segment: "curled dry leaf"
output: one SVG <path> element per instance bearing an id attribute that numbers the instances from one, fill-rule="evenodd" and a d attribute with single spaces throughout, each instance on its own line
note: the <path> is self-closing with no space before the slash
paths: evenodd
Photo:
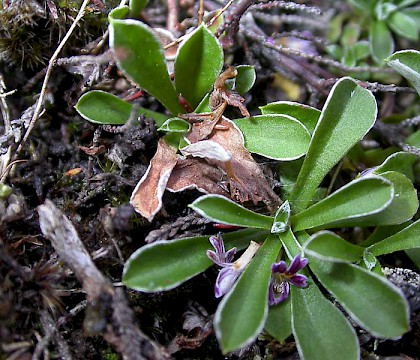
<path id="1" fill-rule="evenodd" d="M 141 179 L 134 190 L 132 195 L 130 201 L 135 210 L 143 216 L 149 221 L 151 221 L 162 206 L 162 199 L 164 191 L 173 169 L 177 163 L 178 157 L 176 154 L 176 149 L 170 146 L 161 138 L 158 144 L 157 151 L 152 160 L 146 172 Z"/>
<path id="2" fill-rule="evenodd" d="M 204 159 L 196 158 L 189 158 L 187 159 L 180 159 L 173 171 L 167 185 L 167 189 L 172 192 L 179 192 L 188 189 L 196 189 L 204 193 L 224 195 L 224 196 L 229 197 L 229 193 L 227 183 L 222 181 L 226 176 L 224 170 L 210 163 Z"/>
<path id="3" fill-rule="evenodd" d="M 271 211 L 282 202 L 272 189 L 259 165 L 255 161 L 249 151 L 245 148 L 243 135 L 233 122 L 224 117 L 218 122 L 224 130 L 215 130 L 208 139 L 221 145 L 231 156 L 231 160 L 224 163 L 216 160 L 214 164 L 224 169 L 229 183 L 230 193 L 232 199 L 241 203 L 250 202 L 256 204 L 263 201 Z M 192 127 L 194 132 L 196 127 Z"/>
<path id="4" fill-rule="evenodd" d="M 131 200 L 134 209 L 150 221 L 160 209 L 162 205 L 162 198 L 165 188 L 175 193 L 193 187 L 201 192 L 229 196 L 240 203 L 251 202 L 255 204 L 263 202 L 271 212 L 281 203 L 280 198 L 275 194 L 260 168 L 244 145 L 244 139 L 240 131 L 233 122 L 222 115 L 227 105 L 236 106 L 244 116 L 249 117 L 250 115 L 244 104 L 244 99 L 234 91 L 229 90 L 226 85 L 226 80 L 236 77 L 237 69 L 230 67 L 221 74 L 214 84 L 214 89 L 210 97 L 210 105 L 211 113 L 201 114 L 191 113 L 178 115 L 193 125 L 185 139 L 191 144 L 179 150 L 186 158 L 177 157 L 175 149 L 166 144 L 164 140 L 160 140 L 157 151 L 146 173 L 135 188 Z"/>
<path id="5" fill-rule="evenodd" d="M 158 149 L 146 173 L 135 188 L 130 202 L 138 213 L 151 221 L 162 206 L 162 198 L 165 188 L 173 192 L 177 192 L 193 188 L 205 193 L 217 194 L 228 196 L 241 203 L 250 202 L 256 204 L 260 202 L 265 203 L 268 209 L 272 210 L 281 203 L 280 198 L 275 194 L 260 168 L 244 145 L 244 140 L 242 134 L 232 121 L 222 117 L 220 121 L 223 130 L 215 129 L 208 139 L 191 144 L 181 151 L 198 157 L 185 158 L 177 157 L 175 149 L 166 144 L 162 138 L 159 142 Z M 197 123 L 186 139 L 190 140 L 196 137 L 195 131 L 200 131 L 199 127 L 201 123 Z"/>

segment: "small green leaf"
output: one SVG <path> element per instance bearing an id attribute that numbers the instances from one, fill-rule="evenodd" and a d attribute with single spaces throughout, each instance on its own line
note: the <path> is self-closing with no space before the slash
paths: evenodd
<path id="1" fill-rule="evenodd" d="M 324 228 L 358 226 L 370 226 L 375 225 L 375 219 L 369 222 L 364 221 L 365 217 L 369 219 L 369 215 L 378 213 L 386 208 L 392 202 L 394 195 L 394 190 L 391 182 L 381 177 L 375 176 L 355 179 L 318 203 L 291 217 L 291 225 L 295 231 L 314 228 Z"/>
<path id="2" fill-rule="evenodd" d="M 410 8 L 406 8 L 401 11 L 401 12 L 407 16 L 409 16 L 416 24 L 419 30 L 420 30 L 420 7 L 414 7 Z"/>
<path id="3" fill-rule="evenodd" d="M 256 74 L 255 69 L 253 66 L 249 65 L 238 65 L 240 66 L 236 66 L 238 73 L 235 79 L 235 89 L 238 93 L 242 95 L 248 92 L 253 86 L 255 82 L 256 78 Z"/>
<path id="4" fill-rule="evenodd" d="M 259 214 L 247 209 L 240 205 L 220 195 L 205 195 L 200 197 L 191 204 L 189 206 L 201 215 L 215 222 L 232 225 L 264 229 L 270 230 L 273 223 L 273 218 L 265 215 Z"/>
<path id="5" fill-rule="evenodd" d="M 110 32 L 110 45 L 114 52 L 117 62 L 118 67 L 124 71 L 128 77 L 155 97 L 173 114 L 184 113 L 185 111 L 178 101 L 178 95 L 175 90 L 169 77 L 162 46 L 152 29 L 143 23 L 134 19 L 122 20 L 116 19 L 115 14 L 120 15 L 121 10 L 118 8 L 111 12 L 109 18 L 110 24 L 109 28 Z"/>
<path id="6" fill-rule="evenodd" d="M 401 12 L 396 12 L 392 14 L 388 20 L 388 23 L 392 30 L 399 35 L 406 38 L 410 40 L 417 41 L 419 37 L 418 34 L 419 31 L 417 23 L 409 16 Z"/>
<path id="7" fill-rule="evenodd" d="M 250 118 L 235 119 L 235 123 L 244 135 L 245 141 L 245 146 L 249 151 L 272 159 L 281 160 L 291 160 L 296 159 L 304 155 L 308 148 L 310 140 L 310 135 L 307 129 L 297 120 L 289 116 L 285 115 L 272 114 L 270 115 L 261 115 Z"/>
<path id="8" fill-rule="evenodd" d="M 125 264 L 123 275 L 123 282 L 130 288 L 145 292 L 154 292 L 172 289 L 189 279 L 206 270 L 212 263 L 206 255 L 206 251 L 212 248 L 209 242 L 209 236 L 202 236 L 198 237 L 186 238 L 169 241 L 157 241 L 153 243 L 142 247 L 132 254 Z M 240 250 L 248 246 L 250 241 L 261 242 L 267 237 L 268 232 L 260 231 L 253 229 L 246 229 L 228 233 L 223 236 L 226 249 L 236 247 Z"/>
<path id="9" fill-rule="evenodd" d="M 400 224 L 411 219 L 416 213 L 419 205 L 416 190 L 410 180 L 403 174 L 394 171 L 390 171 L 379 174 L 383 178 L 384 178 L 392 183 L 394 188 L 394 197 L 390 205 L 380 213 L 370 215 L 365 221 L 368 223 L 376 225 L 395 225 Z"/>
<path id="10" fill-rule="evenodd" d="M 302 104 L 294 102 L 284 101 L 278 101 L 259 107 L 263 115 L 272 114 L 288 115 L 296 119 L 304 125 L 308 130 L 312 134 L 315 129 L 317 123 L 319 119 L 321 113 L 318 109 Z"/>
<path id="11" fill-rule="evenodd" d="M 355 56 L 357 61 L 364 59 L 369 56 L 370 52 L 370 46 L 368 41 L 358 41 L 353 47 L 355 52 Z"/>
<path id="12" fill-rule="evenodd" d="M 115 20 L 123 20 L 127 17 L 129 16 L 129 12 L 130 10 L 128 6 L 123 6 L 113 9 L 109 14 L 109 18 Z"/>
<path id="13" fill-rule="evenodd" d="M 121 125 L 125 124 L 128 121 L 133 110 L 133 105 L 124 101 L 116 96 L 106 92 L 98 90 L 94 90 L 86 93 L 80 97 L 78 102 L 75 107 L 79 114 L 85 119 L 91 122 L 100 124 Z M 137 110 L 139 115 L 143 114 L 148 117 L 153 118 L 158 126 L 164 122 L 168 116 L 154 111 L 139 107 Z"/>
<path id="14" fill-rule="evenodd" d="M 360 24 L 356 23 L 349 23 L 344 26 L 342 34 L 340 40 L 341 45 L 348 48 L 354 46 L 358 39 L 359 39 L 361 30 L 360 28 Z"/>
<path id="15" fill-rule="evenodd" d="M 302 359 L 319 360 L 336 360 L 338 357 L 343 360 L 355 360 L 359 359 L 359 346 L 357 337 L 353 328 L 341 311 L 330 302 L 324 296 L 310 277 L 308 279 L 308 287 L 303 289 L 291 286 L 292 308 L 292 328 L 298 350 Z"/>
<path id="16" fill-rule="evenodd" d="M 304 210 L 311 200 L 318 186 L 326 175 L 341 159 L 369 130 L 375 122 L 377 111 L 376 101 L 371 92 L 361 87 L 351 78 L 343 78 L 335 84 L 326 101 L 310 144 L 309 149 L 289 200 L 294 211 Z"/>
<path id="17" fill-rule="evenodd" d="M 281 233 L 287 231 L 289 228 L 289 219 L 291 214 L 291 210 L 290 205 L 288 201 L 285 201 L 279 208 L 276 212 L 275 216 L 274 217 L 274 221 L 271 229 L 271 233 Z"/>
<path id="18" fill-rule="evenodd" d="M 392 68 L 411 82 L 416 91 L 420 94 L 420 52 L 415 50 L 403 50 L 405 51 L 400 51 L 393 54 L 388 58 L 386 60 L 387 64 Z"/>
<path id="19" fill-rule="evenodd" d="M 390 171 L 395 171 L 403 174 L 412 181 L 414 181 L 414 176 L 413 169 L 415 162 L 419 160 L 419 157 L 413 154 L 406 152 L 398 152 L 392 154 L 380 165 L 374 169 L 373 173 L 380 175 L 381 174 Z"/>
<path id="20" fill-rule="evenodd" d="M 214 323 L 216 334 L 224 354 L 238 349 L 254 341 L 263 328 L 268 312 L 268 290 L 271 273 L 271 265 L 275 262 L 281 247 L 281 243 L 276 235 L 271 235 L 266 240 L 257 253 L 254 258 L 237 281 L 233 288 L 223 299 L 219 305 L 215 314 Z"/>
<path id="21" fill-rule="evenodd" d="M 136 19 L 138 19 L 140 16 L 141 11 L 144 9 L 147 4 L 148 0 L 130 0 L 129 5 L 130 13 L 130 17 Z"/>
<path id="22" fill-rule="evenodd" d="M 420 148 L 420 131 L 415 131 L 405 139 L 405 142 L 409 145 L 419 148 Z"/>
<path id="23" fill-rule="evenodd" d="M 218 76 L 223 66 L 223 51 L 221 46 L 218 41 L 210 31 L 203 25 L 194 30 L 179 48 L 175 62 L 175 79 L 176 89 L 188 102 L 194 109 L 206 94 L 211 91 L 212 87 Z"/>
<path id="24" fill-rule="evenodd" d="M 347 47 L 343 50 L 345 50 L 343 56 L 340 61 L 347 66 L 352 67 L 356 65 L 356 56 L 354 47 Z"/>
<path id="25" fill-rule="evenodd" d="M 345 262 L 356 262 L 361 261 L 365 248 L 352 244 L 330 231 L 321 231 L 311 236 L 304 246 L 304 252 L 309 254 L 319 259 L 323 260 Z"/>
<path id="26" fill-rule="evenodd" d="M 186 121 L 180 118 L 174 117 L 176 118 L 171 118 L 165 121 L 160 128 L 157 129 L 160 131 L 175 132 L 179 132 L 184 133 L 189 131 L 190 129 L 190 124 Z"/>
<path id="27" fill-rule="evenodd" d="M 383 338 L 396 338 L 401 336 L 408 330 L 409 324 L 409 319 L 408 304 L 404 296 L 401 291 L 390 283 L 384 278 L 352 264 L 335 262 L 324 261 L 311 257 L 309 261 L 310 268 L 315 274 L 321 283 L 336 299 L 353 319 L 363 328 L 375 336 Z"/>
<path id="28" fill-rule="evenodd" d="M 407 250 L 409 249 L 420 248 L 420 220 L 417 221 L 395 234 L 383 240 L 372 245 L 368 249 L 373 255 L 378 256 L 395 252 L 396 251 Z"/>
<path id="29" fill-rule="evenodd" d="M 388 19 L 388 17 L 392 14 L 397 10 L 397 6 L 391 2 L 385 1 L 378 1 L 378 2 L 375 8 L 375 14 L 377 19 L 382 21 Z"/>
<path id="30" fill-rule="evenodd" d="M 377 0 L 349 0 L 352 4 L 361 9 L 368 12 L 369 14 L 372 13 L 373 13 Z"/>
<path id="31" fill-rule="evenodd" d="M 287 300 L 277 305 L 270 307 L 264 328 L 268 333 L 278 341 L 282 343 L 292 334 L 291 319 L 291 302 L 289 298 Z"/>
<path id="32" fill-rule="evenodd" d="M 383 62 L 386 58 L 390 56 L 394 50 L 394 41 L 385 21 L 372 21 L 370 28 L 370 32 L 369 37 L 372 55 L 377 62 Z"/>

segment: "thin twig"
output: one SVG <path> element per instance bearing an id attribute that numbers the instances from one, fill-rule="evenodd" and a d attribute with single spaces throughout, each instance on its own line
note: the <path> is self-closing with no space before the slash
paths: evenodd
<path id="1" fill-rule="evenodd" d="M 234 0 L 231 0 L 219 11 L 218 12 L 209 22 L 207 26 L 209 27 L 225 12 L 232 4 Z"/>
<path id="2" fill-rule="evenodd" d="M 198 17 L 198 25 L 201 25 L 202 21 L 203 23 L 204 11 L 204 0 L 199 0 L 199 4 Z"/>
<path id="3" fill-rule="evenodd" d="M 41 92 L 36 105 L 35 110 L 28 128 L 23 138 L 18 147 L 14 156 L 14 161 L 18 157 L 23 147 L 34 127 L 38 119 L 41 112 L 47 88 L 47 86 L 57 59 L 59 54 L 65 45 L 75 29 L 78 23 L 84 15 L 86 6 L 87 6 L 90 0 L 84 0 L 76 17 L 74 21 L 66 34 L 60 43 L 50 59 L 42 86 Z"/>
<path id="4" fill-rule="evenodd" d="M 316 7 L 304 5 L 302 4 L 298 4 L 294 2 L 278 1 L 267 1 L 269 2 L 255 4 L 250 7 L 250 10 L 261 10 L 266 9 L 279 8 L 284 10 L 305 12 L 309 14 L 316 15 L 321 15 L 321 12 L 322 13 L 320 9 Z"/>
<path id="5" fill-rule="evenodd" d="M 3 92 L 6 90 L 6 86 L 2 75 L 0 75 L 0 104 L 4 125 L 4 133 L 7 134 L 11 131 L 11 128 L 10 113 L 6 99 L 6 97 L 14 93 L 17 90 L 13 90 L 8 92 Z"/>
<path id="6" fill-rule="evenodd" d="M 241 30 L 245 36 L 252 40 L 256 41 L 266 47 L 274 50 L 281 53 L 298 56 L 315 62 L 321 64 L 334 67 L 340 70 L 351 72 L 367 72 L 394 73 L 393 69 L 388 68 L 365 66 L 354 66 L 352 67 L 344 65 L 337 61 L 320 56 L 307 53 L 294 49 L 283 46 L 279 44 L 274 44 L 268 40 L 265 36 L 258 35 L 254 32 L 250 31 L 244 27 Z"/>
<path id="7" fill-rule="evenodd" d="M 173 33 L 175 31 L 178 24 L 178 5 L 177 0 L 168 0 L 167 3 L 168 10 L 167 21 L 167 29 L 171 32 Z"/>

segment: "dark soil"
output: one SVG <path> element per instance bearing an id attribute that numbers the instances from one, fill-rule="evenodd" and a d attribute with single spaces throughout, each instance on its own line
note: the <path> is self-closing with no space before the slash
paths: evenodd
<path id="1" fill-rule="evenodd" d="M 99 270 L 118 288 L 123 289 L 135 317 L 135 324 L 150 340 L 162 345 L 162 353 L 177 359 L 223 359 L 212 329 L 212 318 L 218 303 L 213 294 L 213 285 L 217 272 L 213 268 L 171 291 L 153 294 L 135 292 L 121 287 L 121 277 L 124 261 L 137 249 L 147 242 L 201 234 L 213 234 L 218 231 L 210 223 L 196 215 L 187 206 L 198 196 L 198 192 L 191 191 L 178 194 L 165 193 L 163 209 L 151 224 L 136 214 L 128 203 L 132 190 L 145 171 L 156 149 L 159 136 L 153 120 L 142 117 L 135 124 L 121 129 L 97 126 L 84 120 L 76 113 L 74 106 L 83 92 L 92 89 L 102 89 L 125 98 L 139 91 L 116 68 L 111 57 L 103 59 L 109 47 L 97 47 L 106 28 L 106 14 L 116 4 L 108 1 L 92 1 L 87 16 L 60 55 L 63 60 L 56 66 L 48 83 L 45 108 L 22 151 L 14 160 L 19 160 L 10 172 L 5 183 L 12 188 L 11 194 L 0 199 L 0 359 L 120 359 L 124 353 L 103 333 L 110 314 L 89 313 L 96 309 L 86 304 L 86 293 L 77 278 L 40 230 L 37 208 L 48 198 L 69 218 Z M 73 1 L 69 9 L 59 9 L 59 18 L 55 19 L 48 4 L 60 1 L 30 1 L 26 4 L 36 3 L 44 13 L 31 16 L 31 23 L 26 30 L 39 35 L 42 27 L 41 52 L 35 57 L 30 44 L 27 49 L 5 47 L 0 38 L 0 69 L 7 91 L 17 89 L 15 93 L 5 98 L 9 115 L 16 135 L 1 139 L 2 155 L 11 146 L 12 158 L 32 116 L 35 102 L 40 92 L 48 60 L 76 14 L 81 1 Z M 253 64 L 256 68 L 258 81 L 246 98 L 246 103 L 251 112 L 256 112 L 258 106 L 271 101 L 288 99 L 284 87 L 278 86 L 279 74 L 300 86 L 298 101 L 321 108 L 334 79 L 344 74 L 342 70 L 297 58 L 269 54 L 243 33 L 231 37 L 236 42 L 225 51 L 228 64 Z M 417 274 L 406 272 L 405 276 L 410 277 L 417 286 L 392 278 L 409 296 L 412 313 L 411 331 L 400 340 L 380 341 L 358 329 L 363 358 L 418 359 L 420 346 L 419 283 Z M 253 345 L 229 357 L 233 359 L 299 359 L 293 339 L 281 345 L 263 333 Z M 412 93 L 393 93 L 377 92 L 383 117 L 399 112 L 417 101 Z M 152 26 L 166 27 L 167 2 L 150 1 L 142 19 Z M 274 25 L 261 18 L 257 25 L 267 34 L 274 32 L 301 31 L 305 26 L 285 22 Z M 397 145 L 393 139 L 401 135 L 377 128 L 370 137 L 381 146 Z M 196 17 L 198 1 L 182 1 L 178 15 L 179 20 Z M 16 17 L 26 9 L 15 5 L 20 1 L 3 1 L 0 19 L 0 34 L 4 34 L 9 2 L 19 11 L 7 16 Z M 389 266 L 417 270 L 404 253 L 385 259 Z M 338 12 L 347 5 L 324 1 L 309 1 L 305 5 L 318 6 L 327 14 L 327 10 Z M 145 94 L 134 102 L 153 110 L 165 111 L 154 99 Z M 99 54 L 99 60 L 76 59 L 71 63 L 65 59 L 84 54 Z M 326 30 L 318 24 L 311 29 L 316 36 L 324 36 Z M 277 164 L 258 158 L 275 175 Z M 175 31 L 175 36 L 180 36 L 188 25 L 186 19 Z M 302 20 L 308 27 L 314 15 L 302 13 Z M 204 0 L 208 9 L 219 7 L 218 2 Z M 96 332 L 89 324 L 89 318 L 98 327 Z M 360 171 L 371 164 L 360 164 Z M 97 325 L 100 318 L 106 323 Z M 11 27 L 21 24 L 9 22 Z"/>

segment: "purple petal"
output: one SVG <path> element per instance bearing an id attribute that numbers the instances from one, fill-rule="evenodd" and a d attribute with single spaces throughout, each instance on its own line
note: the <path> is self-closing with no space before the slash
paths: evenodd
<path id="1" fill-rule="evenodd" d="M 290 286 L 288 282 L 283 282 L 279 284 L 275 284 L 275 282 L 270 282 L 269 295 L 269 300 L 268 298 L 269 305 L 276 305 L 284 301 L 288 298 L 290 290 Z M 273 289 L 275 285 L 277 289 Z"/>
<path id="2" fill-rule="evenodd" d="M 227 264 L 223 261 L 221 261 L 220 257 L 215 252 L 211 250 L 207 250 L 206 253 L 206 254 L 210 259 L 214 263 L 219 266 L 221 267 L 225 267 L 226 265 Z"/>
<path id="3" fill-rule="evenodd" d="M 307 286 L 307 278 L 305 275 L 297 274 L 293 276 L 289 279 L 289 280 L 291 284 L 298 287 L 303 288 Z"/>
<path id="4" fill-rule="evenodd" d="M 211 236 L 209 239 L 209 240 L 211 244 L 214 248 L 215 249 L 217 254 L 223 254 L 225 253 L 225 249 L 223 240 L 220 233 L 216 236 Z"/>
<path id="5" fill-rule="evenodd" d="M 237 250 L 236 246 L 235 248 L 234 246 L 233 248 L 226 252 L 225 257 L 225 261 L 228 263 L 232 262 L 233 259 L 235 254 L 236 254 Z"/>
<path id="6" fill-rule="evenodd" d="M 237 271 L 239 270 L 232 268 L 234 267 L 223 267 L 225 268 L 221 269 L 216 280 L 215 287 L 215 297 L 218 298 L 226 294 L 232 287 L 241 273 L 243 271 Z"/>
<path id="7" fill-rule="evenodd" d="M 308 259 L 304 258 L 301 259 L 299 254 L 297 255 L 296 255 L 291 264 L 287 270 L 286 273 L 291 275 L 294 274 L 300 270 L 308 264 Z"/>
<path id="8" fill-rule="evenodd" d="M 271 267 L 271 270 L 273 274 L 276 273 L 283 273 L 285 272 L 287 268 L 287 264 L 283 261 L 278 262 L 280 263 L 273 263 Z"/>

